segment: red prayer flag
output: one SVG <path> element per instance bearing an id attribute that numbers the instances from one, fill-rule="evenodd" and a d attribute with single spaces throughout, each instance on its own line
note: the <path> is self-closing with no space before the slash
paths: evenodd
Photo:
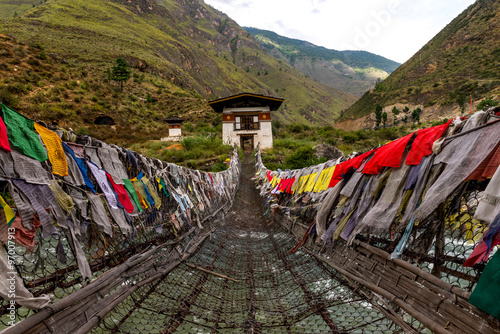
<path id="1" fill-rule="evenodd" d="M 378 148 L 374 155 L 366 164 L 363 170 L 363 174 L 370 174 L 375 175 L 380 173 L 384 167 L 388 167 L 399 168 L 401 164 L 402 157 L 408 143 L 414 134 L 415 133 L 410 134 L 398 139 Z"/>
<path id="2" fill-rule="evenodd" d="M 453 119 L 446 123 L 441 125 L 419 130 L 417 133 L 411 149 L 406 159 L 406 165 L 420 165 L 422 158 L 427 156 L 432 153 L 432 148 L 433 144 L 437 139 L 441 138 L 446 131 L 449 125 L 453 120 Z"/>
<path id="3" fill-rule="evenodd" d="M 11 150 L 7 134 L 7 130 L 5 124 L 1 118 L 0 119 L 0 148 L 8 152 L 12 151 Z"/>

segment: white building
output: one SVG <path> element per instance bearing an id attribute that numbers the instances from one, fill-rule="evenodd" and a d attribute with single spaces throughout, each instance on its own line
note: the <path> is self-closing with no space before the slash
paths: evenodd
<path id="1" fill-rule="evenodd" d="M 217 112 L 222 113 L 223 133 L 223 142 L 230 145 L 238 145 L 244 149 L 254 149 L 259 144 L 261 149 L 272 148 L 273 144 L 271 121 L 271 112 L 278 110 L 284 99 L 273 97 L 250 93 L 241 93 L 236 95 L 209 101 L 209 105 Z"/>
<path id="2" fill-rule="evenodd" d="M 167 137 L 161 138 L 161 141 L 180 141 L 182 138 L 181 124 L 184 120 L 176 116 L 172 116 L 164 120 L 169 124 L 169 136 Z"/>

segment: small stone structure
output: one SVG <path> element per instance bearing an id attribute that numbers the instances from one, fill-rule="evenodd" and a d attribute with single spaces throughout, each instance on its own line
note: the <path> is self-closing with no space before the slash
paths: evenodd
<path id="1" fill-rule="evenodd" d="M 259 143 L 261 149 L 273 148 L 273 142 L 271 122 L 271 111 L 276 111 L 281 105 L 284 99 L 280 98 L 250 93 L 242 93 L 235 95 L 210 101 L 209 104 L 217 113 L 222 113 L 223 133 L 223 142 L 230 145 L 238 145 L 244 149 L 255 149 Z"/>
<path id="2" fill-rule="evenodd" d="M 172 116 L 164 120 L 168 123 L 169 127 L 169 136 L 167 137 L 161 138 L 161 141 L 180 141 L 182 138 L 181 123 L 185 120 L 181 118 L 176 116 Z"/>

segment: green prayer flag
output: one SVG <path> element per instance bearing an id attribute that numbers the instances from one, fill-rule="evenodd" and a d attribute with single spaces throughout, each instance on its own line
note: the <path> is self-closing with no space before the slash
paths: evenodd
<path id="1" fill-rule="evenodd" d="M 135 189 L 132 183 L 129 179 L 123 179 L 125 189 L 128 191 L 132 199 L 136 205 L 140 212 L 144 211 L 143 210 L 140 203 Z"/>
<path id="2" fill-rule="evenodd" d="M 163 179 L 160 178 L 160 182 L 162 187 L 162 191 L 163 191 L 166 197 L 169 197 L 169 195 L 166 189 L 166 186 L 163 180 Z"/>
<path id="3" fill-rule="evenodd" d="M 20 152 L 25 155 L 33 158 L 42 162 L 48 159 L 47 153 L 41 142 L 39 137 L 34 128 L 34 121 L 31 120 L 2 104 L 2 109 L 4 121 L 7 129 L 8 138 L 11 146 L 15 147 Z"/>
<path id="4" fill-rule="evenodd" d="M 469 299 L 469 303 L 475 306 L 485 312 L 499 319 L 500 319 L 500 302 L 499 304 L 500 296 L 500 251 L 497 251 L 489 261 Z"/>

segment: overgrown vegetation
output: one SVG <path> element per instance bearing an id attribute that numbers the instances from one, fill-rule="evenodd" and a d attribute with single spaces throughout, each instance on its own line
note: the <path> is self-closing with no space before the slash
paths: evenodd
<path id="1" fill-rule="evenodd" d="M 263 152 L 262 158 L 265 165 L 272 170 L 283 169 L 281 170 L 301 168 L 321 163 L 327 160 L 322 157 L 318 157 L 314 154 L 316 145 L 322 144 L 333 145 L 342 151 L 344 155 L 348 155 L 354 152 L 364 152 L 401 137 L 416 130 L 421 127 L 426 127 L 441 124 L 447 121 L 445 120 L 418 125 L 414 124 L 395 127 L 352 131 L 345 131 L 341 129 L 336 129 L 330 126 L 320 127 L 312 127 L 300 125 L 294 125 L 284 126 L 278 122 L 273 121 L 274 144 L 274 148 Z"/>
<path id="2" fill-rule="evenodd" d="M 219 171 L 224 170 L 228 167 L 224 163 L 226 159 L 231 157 L 232 147 L 228 145 L 223 144 L 222 139 L 218 136 L 214 134 L 203 135 L 199 133 L 191 137 L 185 137 L 180 143 L 174 142 L 150 141 L 141 143 L 133 144 L 131 149 L 147 156 L 170 162 L 191 168 L 212 171 Z"/>

